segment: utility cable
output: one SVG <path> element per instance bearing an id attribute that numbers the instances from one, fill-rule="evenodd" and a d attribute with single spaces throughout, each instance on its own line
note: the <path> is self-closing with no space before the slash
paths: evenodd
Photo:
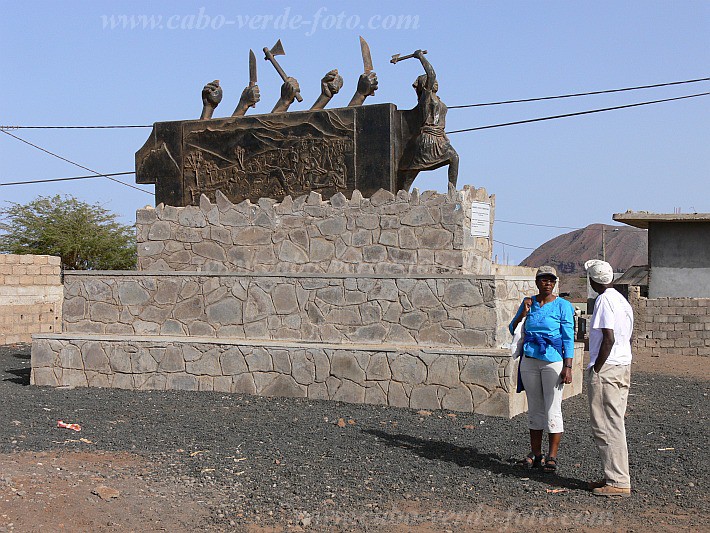
<path id="1" fill-rule="evenodd" d="M 0 186 L 20 185 L 29 184 L 43 183 L 63 181 L 98 178 L 114 176 L 136 174 L 132 171 L 130 172 L 110 173 L 98 175 L 79 176 L 60 178 L 46 179 L 38 180 L 18 181 L 14 182 L 0 183 Z"/>
<path id="2" fill-rule="evenodd" d="M 551 225 L 532 223 L 505 220 L 499 219 L 495 219 L 494 223 L 495 222 L 514 224 L 528 226 L 543 227 L 547 228 L 564 229 L 578 230 L 593 231 L 601 231 L 601 228 L 578 227 L 574 227 Z M 606 231 L 614 232 L 617 231 L 625 231 L 646 232 L 646 230 L 641 229 L 637 229 L 627 228 L 622 226 L 618 227 L 606 226 L 605 224 L 605 228 L 611 227 L 614 229 L 607 229 Z"/>
<path id="3" fill-rule="evenodd" d="M 710 77 L 701 78 L 686 80 L 631 87 L 569 94 L 541 97 L 480 103 L 463 105 L 448 106 L 448 109 L 456 109 L 499 105 L 515 103 L 520 103 L 549 100 L 620 92 L 662 87 L 710 81 Z M 72 126 L 38 126 L 0 125 L 0 131 L 5 130 L 34 129 L 114 129 L 137 128 L 150 128 L 154 126 L 150 125 L 126 125 Z"/>
<path id="4" fill-rule="evenodd" d="M 456 109 L 488 106 L 517 103 L 540 101 L 584 96 L 628 91 L 677 85 L 709 81 L 710 77 L 703 78 L 648 85 L 616 89 L 587 92 L 552 96 L 502 101 L 464 105 L 448 106 L 448 109 Z"/>
<path id="5" fill-rule="evenodd" d="M 445 133 L 450 134 L 488 129 L 506 126 L 516 125 L 536 122 L 582 115 L 614 110 L 629 108 L 659 103 L 710 95 L 710 91 L 691 95 L 656 100 L 624 105 L 565 114 L 504 123 L 457 130 L 449 131 Z"/>
<path id="6" fill-rule="evenodd" d="M 493 242 L 507 246 L 509 246 L 515 248 L 523 249 L 528 250 L 535 250 L 538 248 L 533 248 L 520 246 L 514 245 L 500 241 L 493 239 Z"/>
<path id="7" fill-rule="evenodd" d="M 73 165 L 93 173 L 98 176 L 103 177 L 120 184 L 154 196 L 154 193 L 124 182 L 104 174 L 70 160 L 32 143 L 1 129 L 1 132 L 14 138 L 32 147 Z"/>

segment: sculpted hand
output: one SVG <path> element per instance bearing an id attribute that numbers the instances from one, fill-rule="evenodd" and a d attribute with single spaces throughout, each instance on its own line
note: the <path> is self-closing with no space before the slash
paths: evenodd
<path id="1" fill-rule="evenodd" d="M 215 80 L 205 85 L 202 91 L 202 97 L 203 105 L 209 107 L 216 108 L 222 100 L 223 94 L 222 89 L 219 85 L 219 80 Z"/>
<path id="2" fill-rule="evenodd" d="M 248 86 L 243 90 L 238 104 L 232 116 L 244 116 L 249 107 L 255 107 L 256 103 L 260 101 L 260 92 L 257 84 L 252 86 Z"/>
<path id="3" fill-rule="evenodd" d="M 378 81 L 376 73 L 374 71 L 367 74 L 364 73 L 360 75 L 359 80 L 358 78 L 357 92 L 365 97 L 374 95 L 374 94 L 378 87 Z"/>
<path id="4" fill-rule="evenodd" d="M 260 91 L 258 85 L 251 86 L 247 86 L 243 91 L 240 98 L 240 102 L 244 102 L 247 107 L 255 107 L 256 103 L 260 102 Z"/>
<path id="5" fill-rule="evenodd" d="M 289 104 L 293 102 L 295 98 L 297 93 L 301 90 L 297 80 L 289 76 L 286 81 L 282 84 L 281 89 L 281 100 Z"/>
<path id="6" fill-rule="evenodd" d="M 351 106 L 361 105 L 368 96 L 373 96 L 378 87 L 378 82 L 376 72 L 362 73 L 359 78 L 356 91 L 349 104 Z"/>
<path id="7" fill-rule="evenodd" d="M 211 119 L 214 111 L 221 101 L 223 95 L 221 87 L 219 85 L 219 80 L 215 80 L 205 85 L 202 91 L 202 97 L 203 107 L 200 119 L 203 120 Z"/>
<path id="8" fill-rule="evenodd" d="M 330 98 L 339 92 L 343 85 L 343 78 L 339 74 L 337 69 L 333 69 L 324 76 L 321 81 L 321 94 L 325 97 Z"/>

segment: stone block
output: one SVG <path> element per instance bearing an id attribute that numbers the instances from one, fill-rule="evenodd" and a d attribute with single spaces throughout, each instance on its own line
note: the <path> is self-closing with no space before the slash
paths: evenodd
<path id="1" fill-rule="evenodd" d="M 123 305 L 141 305 L 146 303 L 150 298 L 148 291 L 142 287 L 140 285 L 137 281 L 117 281 L 117 288 L 119 303 Z"/>
<path id="2" fill-rule="evenodd" d="M 268 351 L 262 347 L 254 347 L 252 353 L 246 355 L 245 358 L 246 363 L 250 372 L 268 372 L 273 370 L 273 366 L 271 357 Z"/>
<path id="3" fill-rule="evenodd" d="M 183 390 L 194 391 L 198 390 L 198 384 L 197 377 L 193 375 L 181 374 L 168 374 L 166 377 L 166 389 Z"/>
<path id="4" fill-rule="evenodd" d="M 426 409 L 431 410 L 440 409 L 441 405 L 438 396 L 438 387 L 434 385 L 415 385 L 412 390 L 410 396 L 410 401 L 409 406 L 414 409 Z"/>
<path id="5" fill-rule="evenodd" d="M 83 370 L 83 361 L 81 352 L 78 347 L 72 344 L 68 344 L 63 347 L 59 353 L 59 366 L 64 369 L 72 369 Z"/>
<path id="6" fill-rule="evenodd" d="M 464 365 L 461 370 L 460 377 L 461 382 L 468 384 L 473 384 L 481 386 L 489 390 L 496 388 L 499 384 L 498 363 L 494 357 L 467 357 Z"/>
<path id="7" fill-rule="evenodd" d="M 426 382 L 428 384 L 442 385 L 448 387 L 455 387 L 460 384 L 458 360 L 456 356 L 443 354 L 439 356 L 429 367 Z"/>
<path id="8" fill-rule="evenodd" d="M 473 398 L 470 390 L 464 386 L 458 386 L 460 387 L 453 388 L 446 392 L 442 399 L 441 405 L 443 409 L 465 412 L 472 412 L 474 408 Z"/>
<path id="9" fill-rule="evenodd" d="M 279 375 L 268 384 L 260 393 L 265 396 L 292 397 L 307 397 L 307 387 L 296 382 L 291 376 L 283 375 Z"/>
<path id="10" fill-rule="evenodd" d="M 387 354 L 392 375 L 392 379 L 401 383 L 406 383 L 411 385 L 423 383 L 427 375 L 427 369 L 425 365 L 420 359 L 413 355 L 408 353 Z"/>
<path id="11" fill-rule="evenodd" d="M 109 360 L 100 342 L 87 342 L 82 346 L 83 368 L 88 371 L 94 371 L 107 373 L 111 371 Z"/>
<path id="12" fill-rule="evenodd" d="M 364 403 L 365 397 L 365 387 L 362 385 L 344 378 L 332 398 L 333 400 L 351 403 Z"/>

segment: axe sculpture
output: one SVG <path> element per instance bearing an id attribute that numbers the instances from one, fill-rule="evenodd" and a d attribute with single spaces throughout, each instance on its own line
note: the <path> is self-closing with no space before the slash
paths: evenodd
<path id="1" fill-rule="evenodd" d="M 275 56 L 282 55 L 286 55 L 282 45 L 280 38 L 275 45 L 270 49 L 268 47 L 264 47 L 263 49 L 265 56 L 265 60 L 270 61 L 284 82 L 288 82 L 288 77 L 277 61 L 276 62 Z M 300 94 L 300 89 L 296 91 L 295 98 L 299 101 L 297 102 L 302 102 L 304 100 Z"/>
<path id="2" fill-rule="evenodd" d="M 391 60 L 389 61 L 393 64 L 395 64 L 400 61 L 415 57 L 415 54 L 411 54 L 403 56 L 400 56 L 400 54 L 393 54 Z M 427 50 L 424 50 L 420 52 L 423 54 L 427 54 Z"/>

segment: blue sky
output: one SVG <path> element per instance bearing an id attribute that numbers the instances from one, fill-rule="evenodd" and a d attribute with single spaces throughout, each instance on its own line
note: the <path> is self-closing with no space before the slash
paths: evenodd
<path id="1" fill-rule="evenodd" d="M 438 76 L 442 100 L 449 106 L 636 86 L 710 76 L 710 1 L 644 1 L 332 2 L 3 2 L 0 23 L 1 125 L 84 125 L 151 124 L 158 121 L 197 118 L 201 108 L 200 91 L 205 82 L 219 78 L 225 96 L 214 116 L 230 116 L 248 79 L 247 60 L 249 47 L 257 52 L 281 38 L 287 55 L 280 60 L 285 71 L 299 80 L 305 101 L 291 109 L 307 109 L 318 95 L 320 78 L 331 68 L 338 68 L 346 83 L 329 107 L 346 106 L 362 68 L 358 34 L 369 41 L 380 88 L 368 103 L 392 102 L 403 110 L 416 104 L 411 83 L 422 69 L 416 60 L 390 65 L 389 56 L 425 48 Z M 496 194 L 495 240 L 531 249 L 568 230 L 511 224 L 505 221 L 576 227 L 611 222 L 611 214 L 628 210 L 710 212 L 710 96 L 570 118 L 450 135 L 450 140 L 460 155 L 459 185 L 470 184 Z M 114 130 L 18 130 L 10 132 L 94 170 L 108 172 L 134 171 L 134 154 L 147 138 L 150 129 Z M 448 111 L 447 131 L 710 91 L 710 81 L 677 86 L 587 97 Z M 154 201 L 150 195 L 101 179 L 0 188 L 0 201 L 27 202 L 39 195 L 69 194 L 118 212 L 125 224 L 135 221 L 135 210 Z M 64 177 L 90 174 L 5 136 L 0 134 L 0 182 Z M 259 60 L 259 78 L 262 100 L 254 112 L 268 112 L 277 98 L 280 80 L 270 64 Z M 415 183 L 420 189 L 446 190 L 446 168 L 421 174 Z M 495 253 L 515 264 L 528 255 L 529 250 L 496 244 Z M 122 28 L 120 15 L 132 16 L 138 27 Z M 120 178 L 133 184 L 132 175 Z"/>

